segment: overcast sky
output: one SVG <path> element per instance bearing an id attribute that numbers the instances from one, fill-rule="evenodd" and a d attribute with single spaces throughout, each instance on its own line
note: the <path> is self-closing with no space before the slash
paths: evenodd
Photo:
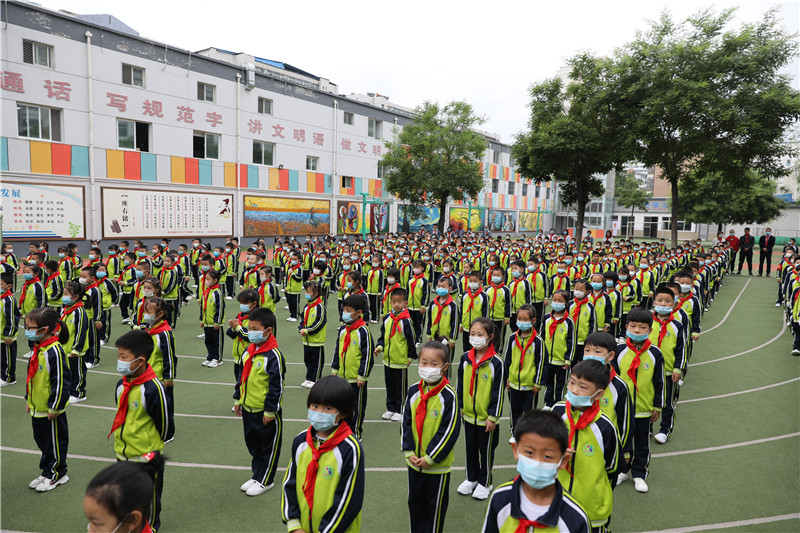
<path id="1" fill-rule="evenodd" d="M 769 2 L 717 0 L 705 3 L 694 0 L 645 1 L 639 0 L 574 1 L 504 0 L 483 1 L 407 0 L 396 2 L 354 0 L 337 2 L 252 0 L 200 1 L 175 0 L 114 2 L 106 0 L 40 0 L 41 6 L 84 14 L 111 13 L 145 37 L 194 52 L 211 46 L 285 62 L 337 83 L 341 94 L 376 92 L 387 95 L 398 105 L 413 107 L 427 100 L 447 101 L 464 98 L 489 119 L 482 129 L 499 134 L 504 142 L 513 142 L 513 135 L 525 128 L 527 120 L 527 89 L 531 84 L 553 76 L 568 57 L 585 50 L 604 55 L 632 39 L 636 30 L 642 30 L 665 9 L 680 20 L 706 6 L 718 10 L 738 6 L 737 22 L 760 20 L 769 7 L 778 7 L 786 28 L 793 33 L 800 31 L 800 1 Z M 800 63 L 796 62 L 789 69 L 797 89 Z"/>

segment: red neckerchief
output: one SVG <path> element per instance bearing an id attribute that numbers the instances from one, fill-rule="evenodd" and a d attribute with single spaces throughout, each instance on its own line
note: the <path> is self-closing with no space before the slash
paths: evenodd
<path id="1" fill-rule="evenodd" d="M 395 282 L 392 286 L 387 288 L 382 299 L 382 306 L 383 306 L 393 290 L 400 287 L 399 283 Z"/>
<path id="2" fill-rule="evenodd" d="M 266 290 L 266 286 L 270 283 L 266 281 L 259 286 L 258 290 L 260 298 L 260 302 L 264 302 Z"/>
<path id="3" fill-rule="evenodd" d="M 558 283 L 556 290 L 560 290 L 562 288 L 564 281 L 567 277 L 566 273 L 562 274 L 557 274 L 556 277 L 558 279 L 557 283 Z"/>
<path id="4" fill-rule="evenodd" d="M 522 282 L 525 279 L 521 277 L 519 278 L 514 280 L 514 286 L 512 292 L 512 301 L 515 297 L 518 286 L 518 284 Z"/>
<path id="5" fill-rule="evenodd" d="M 132 387 L 141 385 L 151 380 L 157 379 L 155 372 L 148 363 L 144 373 L 131 381 L 127 376 L 122 378 L 123 390 L 118 401 L 118 409 L 112 424 L 112 427 L 107 439 L 114 433 L 117 428 L 121 427 L 124 423 L 126 418 L 128 406 L 128 396 Z"/>
<path id="6" fill-rule="evenodd" d="M 572 319 L 575 324 L 578 324 L 578 320 L 582 306 L 583 304 L 588 303 L 588 297 L 584 297 L 581 301 L 576 298 L 574 300 L 575 305 L 572 310 Z"/>
<path id="7" fill-rule="evenodd" d="M 438 297 L 434 299 L 434 304 L 437 306 L 438 314 L 432 325 L 432 326 L 436 326 L 440 322 L 443 312 L 443 308 L 450 305 L 453 301 L 452 296 L 448 293 L 447 300 L 442 304 L 440 303 Z"/>
<path id="8" fill-rule="evenodd" d="M 18 304 L 20 308 L 22 308 L 26 295 L 26 291 L 29 285 L 40 282 L 38 275 L 30 280 L 26 280 L 22 288 L 20 298 Z"/>
<path id="9" fill-rule="evenodd" d="M 148 328 L 147 327 L 147 332 L 151 335 L 157 335 L 163 332 L 170 331 L 172 330 L 169 324 L 166 320 L 162 320 L 156 324 L 152 325 Z"/>
<path id="10" fill-rule="evenodd" d="M 342 358 L 345 356 L 350 344 L 351 340 L 351 333 L 361 327 L 365 325 L 365 323 L 363 320 L 363 316 L 360 316 L 358 320 L 353 324 L 346 327 L 346 334 L 343 340 L 343 344 L 342 349 L 340 353 Z"/>
<path id="11" fill-rule="evenodd" d="M 617 375 L 616 371 L 612 365 L 610 368 L 610 374 L 609 385 Z"/>
<path id="12" fill-rule="evenodd" d="M 606 294 L 606 293 L 601 290 L 600 295 L 599 293 L 596 297 L 594 294 L 594 292 L 591 292 L 589 296 L 592 297 L 592 304 L 595 305 L 596 305 L 597 300 L 598 300 L 603 296 Z"/>
<path id="13" fill-rule="evenodd" d="M 421 380 L 418 387 L 419 393 L 419 401 L 415 413 L 415 424 L 417 431 L 418 442 L 421 443 L 424 423 L 427 413 L 427 404 L 429 398 L 437 396 L 449 382 L 447 377 L 443 377 L 440 383 L 436 386 L 432 388 L 426 393 L 424 389 L 425 384 L 424 380 Z"/>
<path id="14" fill-rule="evenodd" d="M 568 444 L 571 448 L 573 445 L 573 439 L 577 430 L 582 430 L 592 423 L 600 410 L 599 401 L 593 402 L 591 406 L 581 414 L 577 422 L 574 421 L 570 402 L 567 399 L 565 406 L 566 413 L 569 423 L 569 433 Z M 570 474 L 572 475 L 571 469 Z"/>
<path id="15" fill-rule="evenodd" d="M 535 520 L 531 520 L 520 518 L 517 526 L 514 533 L 526 533 L 529 527 L 538 528 L 546 528 L 551 526 L 541 523 Z"/>
<path id="16" fill-rule="evenodd" d="M 369 277 L 368 283 L 371 284 L 373 283 L 374 277 L 379 271 L 380 273 L 380 267 L 374 267 L 374 265 L 370 272 Z"/>
<path id="17" fill-rule="evenodd" d="M 474 305 L 474 301 L 475 297 L 481 293 L 482 289 L 480 286 L 474 294 L 473 294 L 471 289 L 467 289 L 467 293 L 470 298 L 470 302 L 469 306 L 467 310 L 467 314 L 469 315 Z"/>
<path id="18" fill-rule="evenodd" d="M 653 316 L 655 321 L 661 325 L 658 337 L 657 346 L 660 348 L 663 340 L 666 336 L 669 323 L 673 321 L 674 317 L 674 312 L 670 313 L 669 317 L 665 320 L 661 320 L 658 316 L 658 314 L 654 312 Z"/>
<path id="19" fill-rule="evenodd" d="M 75 310 L 79 308 L 84 307 L 84 303 L 81 301 L 79 301 L 68 308 L 64 308 L 62 311 L 61 317 L 60 317 L 62 321 L 71 313 Z"/>
<path id="20" fill-rule="evenodd" d="M 206 307 L 209 294 L 212 290 L 217 289 L 219 288 L 219 284 L 217 283 L 213 285 L 208 287 L 203 290 L 203 298 L 202 307 L 204 311 Z"/>
<path id="21" fill-rule="evenodd" d="M 125 274 L 135 267 L 135 265 L 130 265 L 126 267 L 125 267 L 118 277 L 117 281 L 119 283 L 123 281 Z"/>
<path id="22" fill-rule="evenodd" d="M 39 354 L 41 350 L 45 350 L 50 346 L 58 341 L 60 325 L 49 338 L 41 342 L 34 344 L 34 352 L 28 364 L 26 383 L 26 388 L 29 396 L 31 394 L 30 387 L 30 383 L 38 369 L 39 359 Z"/>
<path id="23" fill-rule="evenodd" d="M 174 270 L 174 266 L 170 266 L 172 267 L 162 267 L 162 269 L 160 273 L 160 279 L 162 282 L 162 286 L 164 285 L 163 280 L 164 276 L 166 272 L 170 272 Z"/>
<path id="24" fill-rule="evenodd" d="M 413 279 L 410 283 L 409 299 L 413 299 L 413 297 L 416 285 L 418 281 L 424 277 L 424 273 L 420 273 L 418 276 L 416 273 L 413 277 Z"/>
<path id="25" fill-rule="evenodd" d="M 66 260 L 67 261 L 71 264 L 73 264 L 73 262 L 71 258 L 69 257 L 65 257 L 59 260 L 59 269 L 60 269 L 62 262 L 63 264 Z"/>
<path id="26" fill-rule="evenodd" d="M 311 427 L 306 431 L 306 442 L 312 454 L 312 458 L 307 467 L 305 480 L 302 488 L 305 499 L 309 508 L 309 521 L 310 523 L 313 511 L 314 495 L 320 457 L 325 453 L 334 449 L 352 434 L 352 430 L 347 423 L 340 423 L 336 430 L 324 441 L 320 443 L 319 448 L 315 447 L 315 440 L 312 436 Z"/>
<path id="27" fill-rule="evenodd" d="M 637 375 L 637 370 L 641 363 L 640 355 L 649 349 L 652 344 L 648 337 L 645 341 L 641 349 L 639 350 L 635 347 L 630 338 L 626 338 L 626 346 L 635 353 L 635 355 L 632 361 L 631 366 L 628 370 L 627 373 L 629 377 L 632 381 L 638 394 Z"/>
<path id="28" fill-rule="evenodd" d="M 552 339 L 555 333 L 558 326 L 565 321 L 567 317 L 567 313 L 565 312 L 563 317 L 560 319 L 551 314 L 552 321 L 549 326 L 549 334 Z"/>
<path id="29" fill-rule="evenodd" d="M 407 308 L 400 312 L 400 313 L 396 315 L 392 312 L 388 315 L 393 321 L 391 331 L 389 337 L 389 341 L 394 336 L 398 328 L 398 324 L 401 320 L 406 318 L 410 319 L 410 314 Z"/>
<path id="30" fill-rule="evenodd" d="M 1 295 L 0 296 L 0 300 L 5 299 L 5 298 L 13 295 L 12 291 L 9 289 L 8 289 Z"/>
<path id="31" fill-rule="evenodd" d="M 96 280 L 90 284 L 85 287 L 85 291 L 89 292 L 88 291 L 93 288 L 97 288 L 99 284 L 100 283 Z"/>
<path id="32" fill-rule="evenodd" d="M 245 352 L 250 354 L 250 357 L 244 361 L 240 382 L 240 399 L 242 396 L 242 389 L 246 384 L 252 369 L 254 359 L 256 355 L 262 354 L 277 348 L 278 345 L 274 335 L 270 335 L 265 342 L 260 345 L 252 343 L 248 346 Z"/>
<path id="33" fill-rule="evenodd" d="M 319 295 L 315 300 L 309 303 L 306 307 L 304 311 L 304 326 L 308 327 L 308 319 L 310 311 L 321 303 L 322 299 Z"/>
<path id="34" fill-rule="evenodd" d="M 496 354 L 493 344 L 489 344 L 488 348 L 480 360 L 476 362 L 475 355 L 475 349 L 471 348 L 468 353 L 468 357 L 472 367 L 469 392 L 470 396 L 474 396 L 474 384 L 478 368 Z"/>
<path id="35" fill-rule="evenodd" d="M 49 276 L 48 276 L 45 282 L 45 285 L 49 284 L 52 280 L 57 278 L 60 277 L 60 272 L 57 272 L 53 274 Z"/>
<path id="36" fill-rule="evenodd" d="M 533 343 L 537 335 L 536 329 L 532 329 L 530 334 L 530 338 L 524 346 L 521 341 L 521 337 L 519 333 L 515 336 L 515 343 L 517 347 L 521 352 L 520 363 L 521 368 L 527 351 Z"/>
<path id="37" fill-rule="evenodd" d="M 678 307 L 682 309 L 685 302 L 690 300 L 692 297 L 692 295 L 691 291 L 690 291 L 685 298 L 680 298 L 679 300 L 680 306 Z"/>
<path id="38" fill-rule="evenodd" d="M 149 521 L 146 521 L 141 533 L 153 533 L 153 531 Z"/>

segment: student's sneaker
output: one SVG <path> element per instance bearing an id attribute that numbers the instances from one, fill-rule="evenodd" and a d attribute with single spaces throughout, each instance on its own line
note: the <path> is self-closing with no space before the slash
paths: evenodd
<path id="1" fill-rule="evenodd" d="M 516 440 L 513 435 L 509 439 L 509 444 L 516 444 Z"/>
<path id="2" fill-rule="evenodd" d="M 662 432 L 658 432 L 654 437 L 655 441 L 660 444 L 664 444 L 668 441 L 668 436 L 664 433 Z"/>
<path id="3" fill-rule="evenodd" d="M 204 360 L 201 365 L 206 367 L 210 365 L 211 361 L 209 360 Z"/>
<path id="4" fill-rule="evenodd" d="M 618 486 L 629 479 L 629 475 L 626 473 L 620 473 L 617 479 L 616 485 Z"/>
<path id="5" fill-rule="evenodd" d="M 86 400 L 87 399 L 84 395 L 84 397 L 70 396 L 69 400 L 69 404 L 74 404 L 82 402 Z"/>
<path id="6" fill-rule="evenodd" d="M 488 487 L 478 484 L 475 489 L 472 493 L 472 497 L 477 500 L 486 500 L 490 495 L 493 487 L 491 485 Z"/>
<path id="7" fill-rule="evenodd" d="M 15 384 L 16 382 L 16 380 L 14 379 L 7 381 L 0 379 L 0 387 L 3 387 Z M 797 353 L 800 354 L 800 351 Z"/>
<path id="8" fill-rule="evenodd" d="M 384 420 L 391 420 L 392 418 L 393 412 L 389 411 L 385 411 L 387 412 L 383 413 L 382 418 Z"/>
<path id="9" fill-rule="evenodd" d="M 199 339 L 201 339 L 205 338 L 205 333 L 203 333 L 199 335 L 196 337 Z"/>
<path id="10" fill-rule="evenodd" d="M 379 322 L 376 320 L 370 320 L 370 323 L 372 324 L 376 324 Z"/>
<path id="11" fill-rule="evenodd" d="M 233 300 L 233 297 L 231 296 L 227 296 L 226 295 L 225 300 Z"/>
<path id="12" fill-rule="evenodd" d="M 188 295 L 184 301 L 188 303 L 188 301 L 192 300 L 194 296 L 190 295 L 189 296 Z"/>
<path id="13" fill-rule="evenodd" d="M 298 320 L 298 319 L 293 317 L 289 317 L 288 316 L 287 321 L 292 322 L 297 322 Z"/>
<path id="14" fill-rule="evenodd" d="M 99 342 L 100 346 L 104 346 L 106 345 L 106 341 L 104 340 L 102 340 Z"/>
<path id="15" fill-rule="evenodd" d="M 309 389 L 313 386 L 313 382 L 306 380 L 305 380 L 299 385 L 303 388 Z"/>
<path id="16" fill-rule="evenodd" d="M 256 481 L 251 487 L 246 490 L 246 494 L 249 496 L 257 496 L 265 492 L 273 487 L 274 483 L 266 486 Z"/>
<path id="17" fill-rule="evenodd" d="M 66 484 L 69 480 L 68 476 L 65 476 L 55 481 L 47 478 L 34 488 L 38 492 L 46 492 L 52 490 L 59 485 Z"/>
<path id="18" fill-rule="evenodd" d="M 208 366 L 210 368 L 215 368 L 222 365 L 224 361 L 220 360 L 210 360 Z"/>
<path id="19" fill-rule="evenodd" d="M 98 365 L 96 365 L 92 362 L 87 362 L 85 366 L 86 366 L 87 369 L 91 369 Z"/>
<path id="20" fill-rule="evenodd" d="M 236 413 L 235 412 L 235 406 L 236 405 L 232 406 L 231 411 L 232 412 Z M 243 490 L 245 490 L 244 488 Z"/>
<path id="21" fill-rule="evenodd" d="M 245 492 L 258 482 L 254 479 L 250 479 L 242 485 L 241 485 L 240 489 Z"/>
<path id="22" fill-rule="evenodd" d="M 402 414 L 400 413 L 393 413 L 391 417 L 391 421 L 394 422 L 398 422 L 402 421 Z"/>
<path id="23" fill-rule="evenodd" d="M 781 303 L 777 302 L 775 303 L 775 307 L 780 307 L 781 305 Z"/>
<path id="24" fill-rule="evenodd" d="M 30 359 L 32 356 L 32 351 L 30 351 L 26 353 L 22 356 L 25 359 Z"/>
<path id="25" fill-rule="evenodd" d="M 284 307 L 285 310 L 289 310 L 289 306 L 287 305 L 285 306 Z"/>
<path id="26" fill-rule="evenodd" d="M 643 493 L 647 493 L 649 489 L 649 488 L 645 480 L 641 478 L 635 478 L 633 479 L 634 483 L 634 487 L 637 492 Z"/>
<path id="27" fill-rule="evenodd" d="M 40 484 L 47 479 L 45 476 L 40 475 L 29 483 L 29 488 L 34 489 Z"/>
<path id="28" fill-rule="evenodd" d="M 800 356 L 800 349 L 793 349 L 791 353 L 791 355 L 796 356 Z"/>
<path id="29" fill-rule="evenodd" d="M 130 318 L 125 318 L 122 320 L 122 324 L 126 324 L 124 325 L 130 324 Z"/>
<path id="30" fill-rule="evenodd" d="M 458 493 L 462 495 L 471 495 L 479 483 L 466 480 L 460 484 L 457 490 Z"/>

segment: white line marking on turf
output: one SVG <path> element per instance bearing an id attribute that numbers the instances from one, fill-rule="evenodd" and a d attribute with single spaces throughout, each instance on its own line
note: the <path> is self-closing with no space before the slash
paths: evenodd
<path id="1" fill-rule="evenodd" d="M 764 390 L 777 387 L 798 381 L 800 381 L 800 377 L 799 377 L 777 383 L 760 387 L 737 392 L 730 393 L 707 397 L 684 400 L 679 401 L 680 404 L 690 403 L 723 398 L 728 397 L 737 396 L 741 394 L 745 394 Z"/>
<path id="2" fill-rule="evenodd" d="M 791 433 L 760 439 L 704 448 L 685 450 L 672 452 L 658 453 L 652 454 L 652 458 L 659 458 L 686 455 L 709 452 L 729 449 L 753 445 L 796 437 L 800 437 L 800 432 Z"/>
<path id="3" fill-rule="evenodd" d="M 727 356 L 715 359 L 693 363 L 689 366 L 693 367 L 722 361 L 741 356 L 761 349 L 775 342 L 780 339 L 786 330 L 786 324 L 782 320 L 782 326 L 780 332 L 772 339 L 760 345 L 742 352 Z"/>
<path id="4" fill-rule="evenodd" d="M 719 327 L 726 321 L 733 310 L 749 284 L 753 280 L 749 278 L 731 305 L 729 309 L 720 322 L 715 325 L 707 330 L 700 333 L 700 335 L 710 332 Z"/>
<path id="5" fill-rule="evenodd" d="M 662 530 L 656 530 L 647 533 L 687 533 L 719 529 L 724 529 L 776 522 L 781 521 L 800 519 L 800 513 L 793 513 L 795 514 L 778 515 L 730 522 L 692 526 Z"/>

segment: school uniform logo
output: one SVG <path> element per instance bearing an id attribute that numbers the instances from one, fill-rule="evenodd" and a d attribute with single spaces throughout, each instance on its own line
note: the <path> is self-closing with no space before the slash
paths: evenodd
<path id="1" fill-rule="evenodd" d="M 134 401 L 132 404 L 132 408 L 134 409 L 138 409 L 140 407 L 140 403 L 138 401 Z"/>
<path id="2" fill-rule="evenodd" d="M 431 416 L 431 418 L 438 418 L 440 415 L 440 411 L 437 409 L 433 409 L 430 414 Z"/>
<path id="3" fill-rule="evenodd" d="M 644 368 L 647 370 L 651 369 L 650 368 L 650 364 L 649 362 L 645 362 L 644 364 Z"/>
<path id="4" fill-rule="evenodd" d="M 256 367 L 257 369 L 261 369 L 262 367 L 263 362 L 262 361 L 258 361 L 257 363 L 256 361 Z"/>
<path id="5" fill-rule="evenodd" d="M 490 377 L 488 372 L 482 372 L 480 377 L 482 381 L 488 381 Z"/>
<path id="6" fill-rule="evenodd" d="M 40 362 L 37 368 L 37 372 L 39 372 L 43 371 L 45 367 L 43 367 L 45 366 L 41 363 Z"/>
<path id="7" fill-rule="evenodd" d="M 604 407 L 607 407 L 609 404 L 609 399 L 605 397 L 603 397 L 600 401 L 600 405 Z"/>
<path id="8" fill-rule="evenodd" d="M 592 444 L 588 443 L 587 444 L 583 446 L 582 450 L 583 454 L 589 457 L 593 456 L 595 452 L 595 448 Z"/>
<path id="9" fill-rule="evenodd" d="M 329 466 L 327 466 L 322 469 L 322 475 L 324 479 L 329 480 L 333 478 L 335 474 L 333 467 Z"/>

